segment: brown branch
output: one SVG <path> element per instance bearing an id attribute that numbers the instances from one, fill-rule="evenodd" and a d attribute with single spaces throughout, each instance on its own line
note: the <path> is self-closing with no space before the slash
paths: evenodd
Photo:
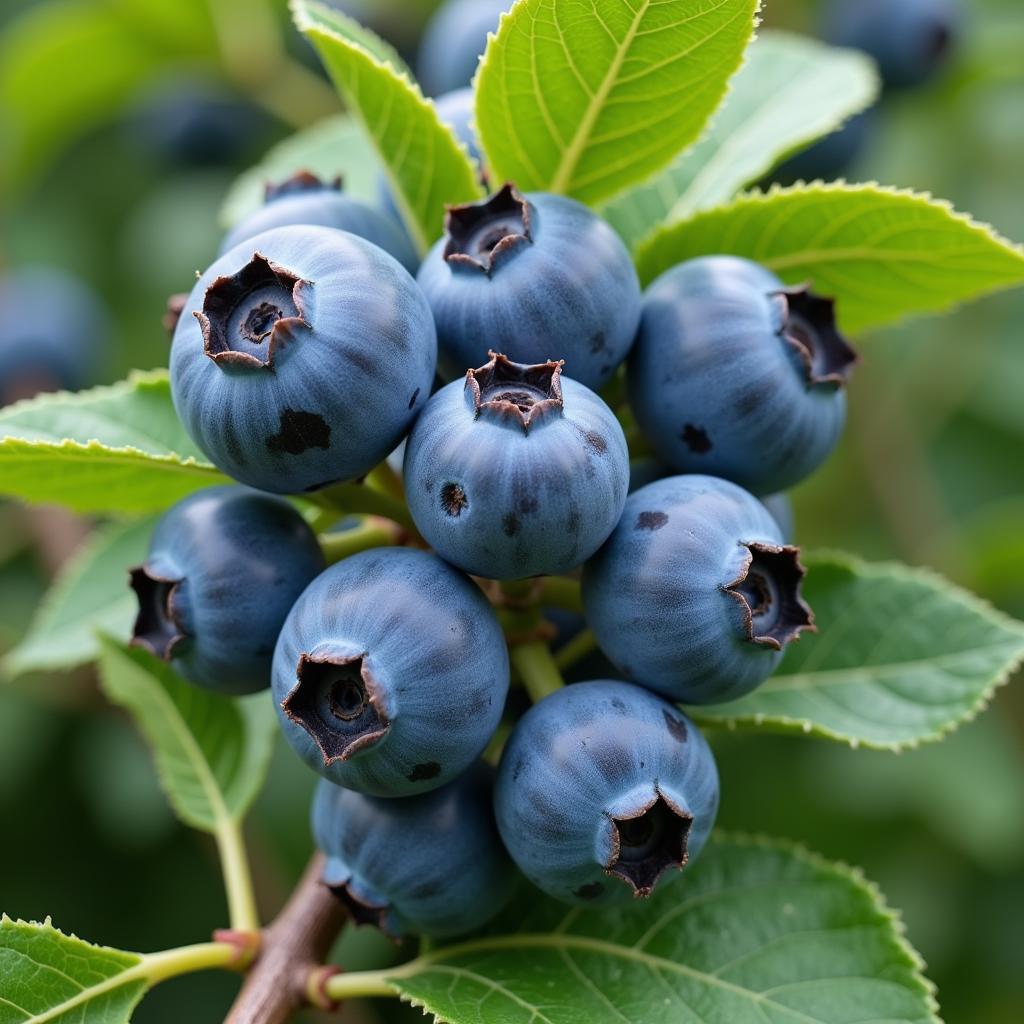
<path id="1" fill-rule="evenodd" d="M 278 917 L 263 932 L 260 954 L 249 971 L 239 995 L 225 1020 L 225 1024 L 285 1024 L 295 1012 L 310 1001 L 307 983 L 311 971 L 323 963 L 344 923 L 345 915 L 342 905 L 320 881 L 324 862 L 323 855 L 317 852 L 311 860 L 296 888 Z"/>

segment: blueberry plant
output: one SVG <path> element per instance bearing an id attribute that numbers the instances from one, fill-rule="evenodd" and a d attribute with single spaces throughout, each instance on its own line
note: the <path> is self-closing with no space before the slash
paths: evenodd
<path id="1" fill-rule="evenodd" d="M 859 332 L 1024 283 L 1024 251 L 927 194 L 838 181 L 752 189 L 775 165 L 835 130 L 873 101 L 878 75 L 865 55 L 758 28 L 758 0 L 543 0 L 448 5 L 426 38 L 419 69 L 430 91 L 460 90 L 430 101 L 396 52 L 368 29 L 318 0 L 292 0 L 293 21 L 315 46 L 347 110 L 280 145 L 231 192 L 222 251 L 172 305 L 169 371 L 137 372 L 115 385 L 19 401 L 0 412 L 0 478 L 5 495 L 107 519 L 59 578 L 29 633 L 4 661 L 9 674 L 98 662 L 104 694 L 133 715 L 151 744 L 162 786 L 181 819 L 216 838 L 228 897 L 223 929 L 194 945 L 143 954 L 94 945 L 44 922 L 0 920 L 0 1021 L 125 1022 L 152 985 L 214 967 L 245 975 L 230 1022 L 274 1022 L 362 997 L 398 997 L 449 1023 L 938 1021 L 938 1001 L 895 913 L 857 872 L 778 839 L 717 832 L 716 733 L 780 731 L 893 752 L 939 738 L 978 712 L 1024 656 L 1024 628 L 927 571 L 797 548 L 784 494 L 828 459 L 843 430 Z M 283 909 L 269 924 L 258 915 L 242 826 L 279 734 L 320 779 L 310 815 L 317 852 Z M 330 953 L 346 919 L 405 940 L 406 959 L 351 972 Z M 0 346 L 26 357 L 41 352 L 22 319 L 2 318 Z M 922 63 L 945 42 L 924 40 Z"/>

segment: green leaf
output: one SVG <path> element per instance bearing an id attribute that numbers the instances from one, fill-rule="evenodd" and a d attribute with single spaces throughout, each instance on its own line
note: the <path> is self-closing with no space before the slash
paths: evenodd
<path id="1" fill-rule="evenodd" d="M 193 445 L 176 415 L 171 399 L 166 370 L 134 374 L 124 382 L 77 393 L 57 393 L 22 402 L 0 411 L 0 492 L 31 502 L 56 502 L 80 512 L 141 513 L 161 511 L 196 489 L 229 482 Z"/>
<path id="2" fill-rule="evenodd" d="M 342 114 L 324 120 L 289 137 L 272 148 L 257 165 L 240 176 L 231 187 L 221 211 L 221 221 L 229 228 L 263 205 L 266 184 L 285 181 L 300 170 L 308 170 L 328 181 L 341 175 L 346 194 L 374 205 L 378 203 L 378 179 L 382 166 L 374 148 L 363 128 L 347 114 Z"/>
<path id="3" fill-rule="evenodd" d="M 81 0 L 58 0 L 33 4 L 7 26 L 0 40 L 0 122 L 4 122 L 3 145 L 7 151 L 0 160 L 7 184 L 19 184 L 30 177 L 70 143 L 111 118 L 149 77 L 181 58 L 213 57 L 215 46 L 206 5 L 200 0 L 185 0 L 175 5 L 175 16 L 169 18 L 166 3 L 98 3 Z"/>
<path id="4" fill-rule="evenodd" d="M 126 647 L 105 637 L 101 639 L 100 669 L 103 689 L 111 701 L 130 710 L 152 747 L 161 784 L 178 816 L 190 826 L 215 833 L 227 823 L 240 820 L 263 784 L 277 726 L 271 702 L 264 693 L 245 698 L 231 698 L 189 684 L 167 665 L 146 652 Z"/>
<path id="5" fill-rule="evenodd" d="M 921 961 L 903 939 L 901 926 L 876 889 L 855 872 L 782 843 L 732 836 L 715 838 L 681 881 L 649 902 L 599 913 L 567 908 L 536 896 L 520 900 L 490 934 L 431 951 L 399 968 L 383 972 L 385 983 L 413 1004 L 452 1024 L 477 1024 L 483 1020 L 504 1024 L 589 1024 L 594 1021 L 693 1024 L 712 1021 L 733 1024 L 847 1024 L 852 1021 L 921 1024 L 938 1021 L 931 985 L 921 976 Z"/>
<path id="6" fill-rule="evenodd" d="M 801 35 L 763 31 L 748 50 L 746 63 L 731 81 L 729 95 L 700 141 L 677 157 L 663 173 L 612 201 L 602 212 L 630 245 L 637 243 L 661 223 L 677 221 L 731 198 L 739 189 L 765 175 L 781 158 L 839 127 L 846 118 L 868 106 L 877 96 L 878 80 L 873 62 L 860 51 L 831 47 Z"/>
<path id="7" fill-rule="evenodd" d="M 150 517 L 130 523 L 108 525 L 96 531 L 61 571 L 36 613 L 29 631 L 19 644 L 7 654 L 2 663 L 5 672 L 12 677 L 29 672 L 73 667 L 95 659 L 99 652 L 96 631 L 127 640 L 138 608 L 136 597 L 128 585 L 128 569 L 142 562 L 154 524 Z"/>
<path id="8" fill-rule="evenodd" d="M 928 571 L 892 564 L 871 565 L 845 555 L 825 554 L 809 558 L 804 593 L 814 611 L 819 632 L 790 647 L 778 672 L 752 694 L 728 704 L 689 708 L 694 718 L 702 723 L 806 733 L 878 749 L 900 750 L 938 739 L 978 713 L 1024 658 L 1024 626 Z"/>
<path id="9" fill-rule="evenodd" d="M 477 123 L 493 181 L 514 181 L 521 189 L 560 192 L 594 205 L 661 169 L 685 146 L 694 141 L 725 94 L 728 80 L 738 67 L 753 31 L 758 0 L 522 0 L 501 19 L 497 36 L 490 42 L 477 75 Z"/>
<path id="10" fill-rule="evenodd" d="M 82 1024 L 126 1024 L 148 986 L 143 956 L 94 945 L 56 930 L 48 919 L 42 923 L 13 920 L 4 914 L 0 919 L 0 1024 L 31 1024 L 46 1021 L 76 1021 Z"/>
<path id="11" fill-rule="evenodd" d="M 435 109 L 408 74 L 376 55 L 367 45 L 368 31 L 337 11 L 315 0 L 292 0 L 295 23 L 313 43 L 340 93 L 375 145 L 400 210 L 416 246 L 422 253 L 442 233 L 445 205 L 474 200 L 482 194 L 474 163 L 451 129 L 439 120 Z"/>
<path id="12" fill-rule="evenodd" d="M 988 292 L 1024 283 L 1024 251 L 951 207 L 926 195 L 868 184 L 854 185 L 839 183 L 792 186 L 745 194 L 729 204 L 703 212 L 658 231 L 637 249 L 637 265 L 644 284 L 679 262 L 704 254 L 729 253 L 753 259 L 776 272 L 787 283 L 811 281 L 817 292 L 837 297 L 839 322 L 848 331 L 854 332 L 894 322 L 908 315 L 942 311 Z"/>

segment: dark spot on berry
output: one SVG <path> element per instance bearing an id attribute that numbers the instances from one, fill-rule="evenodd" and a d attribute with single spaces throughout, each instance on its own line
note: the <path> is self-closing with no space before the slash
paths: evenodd
<path id="1" fill-rule="evenodd" d="M 578 534 L 581 523 L 581 519 L 579 507 L 573 504 L 570 509 L 566 524 L 567 532 L 571 534 Z"/>
<path id="2" fill-rule="evenodd" d="M 417 400 L 421 390 L 420 388 L 416 388 L 411 397 L 408 404 L 408 409 L 412 410 Z"/>
<path id="3" fill-rule="evenodd" d="M 447 483 L 441 489 L 441 504 L 446 514 L 452 517 L 459 517 L 464 508 L 468 507 L 468 499 L 462 487 L 456 483 Z"/>
<path id="4" fill-rule="evenodd" d="M 432 761 L 415 765 L 411 771 L 407 776 L 408 780 L 414 782 L 424 781 L 436 778 L 441 773 L 441 765 L 437 762 Z"/>
<path id="5" fill-rule="evenodd" d="M 610 701 L 612 707 L 621 712 L 626 712 L 626 707 L 625 703 L 620 698 L 616 697 Z"/>
<path id="6" fill-rule="evenodd" d="M 600 896 L 603 892 L 604 886 L 599 882 L 593 882 L 580 886 L 572 892 L 577 898 L 588 901 L 593 900 Z"/>
<path id="7" fill-rule="evenodd" d="M 520 757 L 516 762 L 513 769 L 513 781 L 518 781 L 525 767 L 525 761 Z"/>
<path id="8" fill-rule="evenodd" d="M 519 505 L 519 509 L 522 514 L 531 514 L 537 511 L 538 507 L 538 502 L 536 498 L 532 496 L 525 496 L 520 499 Z"/>
<path id="9" fill-rule="evenodd" d="M 331 428 L 320 415 L 306 411 L 284 408 L 280 415 L 279 433 L 266 439 L 266 447 L 272 452 L 279 454 L 299 455 L 311 448 L 328 449 L 330 444 Z"/>
<path id="10" fill-rule="evenodd" d="M 503 531 L 506 536 L 511 538 L 519 531 L 520 525 L 519 519 L 513 514 L 509 513 L 504 516 L 502 520 L 502 525 Z"/>
<path id="11" fill-rule="evenodd" d="M 590 348 L 592 354 L 597 354 L 604 350 L 606 346 L 606 336 L 604 330 L 599 330 L 591 337 Z"/>
<path id="12" fill-rule="evenodd" d="M 682 433 L 682 439 L 692 452 L 699 454 L 704 454 L 711 450 L 712 444 L 707 432 L 702 428 L 686 423 Z"/>
<path id="13" fill-rule="evenodd" d="M 659 511 L 643 511 L 638 514 L 636 523 L 634 529 L 641 530 L 655 531 L 665 526 L 670 519 L 666 513 Z"/>
<path id="14" fill-rule="evenodd" d="M 584 435 L 584 440 L 588 449 L 599 456 L 605 454 L 608 448 L 606 440 L 600 435 L 594 432 L 586 432 Z"/>
<path id="15" fill-rule="evenodd" d="M 667 710 L 663 708 L 663 714 L 667 728 L 672 738 L 679 743 L 684 743 L 687 739 L 687 730 L 685 722 L 681 719 L 673 715 Z"/>
<path id="16" fill-rule="evenodd" d="M 767 397 L 766 393 L 761 391 L 752 390 L 742 393 L 736 401 L 736 412 L 742 418 L 748 417 L 761 407 Z"/>

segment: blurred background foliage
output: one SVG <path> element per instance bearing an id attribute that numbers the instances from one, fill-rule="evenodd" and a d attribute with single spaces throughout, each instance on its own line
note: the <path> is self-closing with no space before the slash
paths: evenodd
<path id="1" fill-rule="evenodd" d="M 116 324 L 103 379 L 167 363 L 167 339 L 159 322 L 168 293 L 185 290 L 217 250 L 219 209 L 232 180 L 275 141 L 339 108 L 305 42 L 289 26 L 284 0 L 5 0 L 0 11 L 0 267 L 38 261 L 61 266 L 90 282 L 107 301 Z M 910 938 L 927 959 L 948 1024 L 1020 1024 L 1024 1005 L 1024 694 L 1014 685 L 1000 691 L 988 712 L 943 743 L 896 756 L 771 735 L 712 735 L 723 776 L 722 826 L 795 838 L 828 856 L 861 865 L 905 914 Z M 930 565 L 1013 615 L 1024 615 L 1024 296 L 1019 291 L 984 301 L 944 318 L 922 320 L 861 338 L 863 358 L 851 390 L 851 424 L 841 449 L 822 472 L 795 493 L 798 541 L 806 547 L 841 547 L 867 557 Z M 34 676 L 0 688 L 0 906 L 12 916 L 52 917 L 60 928 L 127 949 L 150 950 L 200 940 L 225 921 L 213 843 L 176 823 L 158 789 L 142 741 L 83 672 L 57 677 Z M 965 25 L 950 67 L 929 89 L 888 96 L 867 143 L 845 176 L 931 191 L 1016 240 L 1024 240 L 1024 9 L 1018 0 L 964 0 Z M 264 913 L 276 910 L 310 851 L 306 809 L 314 778 L 282 749 L 248 828 Z M 46 585 L 46 573 L 21 512 L 0 506 L 0 651 L 21 635 Z M 237 982 L 228 975 L 194 976 L 157 989 L 135 1014 L 139 1022 L 217 1019 Z M 432 5 L 430 0 L 366 1 L 345 6 L 366 16 L 408 53 Z M 814 32 L 818 14 L 811 0 L 768 0 L 765 24 Z M 348 966 L 399 953 L 365 930 L 343 938 Z M 350 1020 L 369 1020 L 371 1011 L 351 1009 Z"/>

